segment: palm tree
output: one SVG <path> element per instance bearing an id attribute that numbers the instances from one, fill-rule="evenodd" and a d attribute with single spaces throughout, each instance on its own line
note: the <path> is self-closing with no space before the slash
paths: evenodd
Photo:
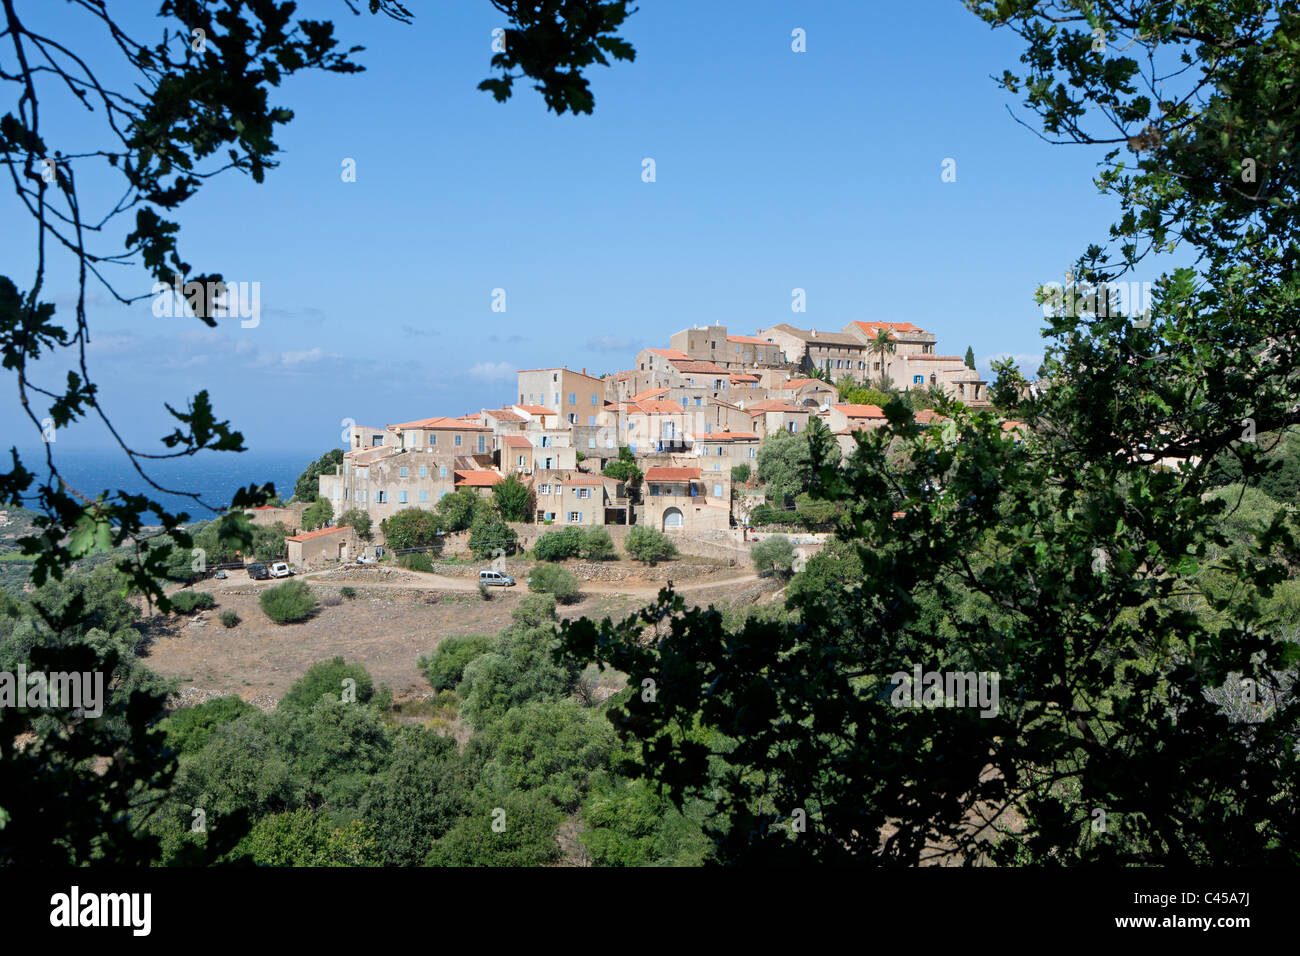
<path id="1" fill-rule="evenodd" d="M 891 333 L 886 329 L 878 329 L 874 338 L 866 345 L 869 351 L 878 357 L 880 367 L 881 377 L 886 377 L 886 372 L 884 355 L 896 353 L 897 344 Z"/>

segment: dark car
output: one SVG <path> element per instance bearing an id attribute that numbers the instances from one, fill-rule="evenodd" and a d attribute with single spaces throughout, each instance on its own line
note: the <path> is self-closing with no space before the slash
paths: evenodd
<path id="1" fill-rule="evenodd" d="M 269 580 L 271 576 L 269 568 L 265 564 L 257 563 L 249 566 L 247 570 L 249 577 L 255 580 Z"/>

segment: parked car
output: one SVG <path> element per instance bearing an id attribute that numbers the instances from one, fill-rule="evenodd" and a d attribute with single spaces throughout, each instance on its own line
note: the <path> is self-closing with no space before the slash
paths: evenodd
<path id="1" fill-rule="evenodd" d="M 214 577 L 219 580 L 224 580 L 228 578 L 227 572 L 223 569 L 219 569 L 215 572 Z"/>
<path id="2" fill-rule="evenodd" d="M 356 563 L 363 565 L 376 564 L 378 559 L 374 557 L 364 554 L 356 558 Z"/>
<path id="3" fill-rule="evenodd" d="M 516 585 L 515 579 L 511 576 L 502 572 L 488 569 L 480 570 L 478 579 L 480 584 L 488 586 L 502 586 L 507 587 Z"/>
<path id="4" fill-rule="evenodd" d="M 270 567 L 269 572 L 271 577 L 278 578 L 285 578 L 293 576 L 294 573 L 287 563 L 283 562 L 275 562 Z"/>
<path id="5" fill-rule="evenodd" d="M 247 570 L 249 577 L 255 580 L 265 580 L 271 577 L 270 571 L 266 564 L 256 563 L 249 566 Z"/>

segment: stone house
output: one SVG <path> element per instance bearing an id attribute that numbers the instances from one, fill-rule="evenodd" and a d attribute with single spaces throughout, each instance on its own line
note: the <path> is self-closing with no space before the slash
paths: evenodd
<path id="1" fill-rule="evenodd" d="M 350 561 L 359 554 L 359 543 L 354 530 L 348 526 L 324 528 L 291 536 L 286 538 L 287 560 L 291 566 L 303 571 Z"/>

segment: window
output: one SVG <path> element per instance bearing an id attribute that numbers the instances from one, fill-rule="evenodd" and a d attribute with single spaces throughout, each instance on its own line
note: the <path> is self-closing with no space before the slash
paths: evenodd
<path id="1" fill-rule="evenodd" d="M 797 432 L 797 423 L 794 421 L 790 421 L 787 426 L 790 433 L 793 434 Z"/>
<path id="2" fill-rule="evenodd" d="M 367 492 L 364 490 L 359 490 L 357 493 L 357 502 L 362 504 L 366 503 L 367 499 Z"/>
<path id="3" fill-rule="evenodd" d="M 399 502 L 404 504 L 408 502 L 408 492 L 402 489 L 399 493 Z"/>
<path id="4" fill-rule="evenodd" d="M 560 406 L 560 397 L 559 393 L 554 393 L 554 399 L 553 403 L 556 407 L 557 412 Z"/>
<path id="5" fill-rule="evenodd" d="M 399 476 L 404 478 L 408 476 L 408 468 L 405 466 L 401 466 L 399 469 Z"/>
<path id="6" fill-rule="evenodd" d="M 364 479 L 368 479 L 368 467 L 363 467 L 358 469 L 358 474 L 360 478 Z"/>
<path id="7" fill-rule="evenodd" d="M 433 447 L 437 445 L 437 434 L 430 433 L 428 437 L 428 446 Z"/>
<path id="8" fill-rule="evenodd" d="M 924 375 L 913 375 L 913 384 L 917 384 L 919 385 L 924 383 Z"/>
<path id="9" fill-rule="evenodd" d="M 688 398 L 684 396 L 681 400 L 681 404 L 683 408 L 686 408 L 688 404 Z"/>
<path id="10" fill-rule="evenodd" d="M 752 458 L 756 458 L 756 448 L 751 446 L 748 450 L 748 457 L 752 459 Z"/>
<path id="11" fill-rule="evenodd" d="M 485 452 L 485 436 L 481 434 L 478 437 L 478 452 L 481 454 Z"/>
<path id="12" fill-rule="evenodd" d="M 380 435 L 372 435 L 372 447 L 378 447 L 383 445 L 384 436 Z"/>
<path id="13" fill-rule="evenodd" d="M 526 460 L 526 456 L 522 454 L 517 456 L 517 467 L 524 468 Z"/>
<path id="14" fill-rule="evenodd" d="M 719 456 L 723 456 L 725 453 L 725 446 L 718 446 L 717 453 Z"/>
<path id="15" fill-rule="evenodd" d="M 711 432 L 711 423 L 706 423 L 705 428 L 705 430 L 706 434 Z"/>
<path id="16" fill-rule="evenodd" d="M 614 441 L 613 437 L 608 437 L 607 435 L 606 442 L 606 448 L 614 448 Z"/>
<path id="17" fill-rule="evenodd" d="M 524 394 L 520 392 L 519 403 L 520 404 L 524 404 Z"/>
<path id="18" fill-rule="evenodd" d="M 714 484 L 713 489 L 713 496 L 720 498 L 722 495 L 722 484 Z"/>
<path id="19" fill-rule="evenodd" d="M 439 466 L 439 478 L 446 478 L 446 466 Z"/>
<path id="20" fill-rule="evenodd" d="M 419 490 L 418 500 L 422 503 L 427 502 L 428 498 L 428 490 Z"/>
<path id="21" fill-rule="evenodd" d="M 589 499 L 591 496 L 591 489 L 588 487 L 577 488 L 576 490 L 578 498 L 585 499 Z"/>
<path id="22" fill-rule="evenodd" d="M 591 406 L 598 406 L 599 402 L 597 393 L 591 393 Z"/>
<path id="23" fill-rule="evenodd" d="M 588 447 L 592 449 L 596 448 L 596 440 L 593 436 L 588 439 Z"/>
<path id="24" fill-rule="evenodd" d="M 721 463 L 715 462 L 712 469 L 716 472 L 721 470 Z"/>
<path id="25" fill-rule="evenodd" d="M 587 423 L 588 427 L 594 427 L 596 424 L 596 416 L 592 415 L 588 416 Z"/>
<path id="26" fill-rule="evenodd" d="M 576 425 L 578 422 L 578 417 L 576 413 L 569 413 L 568 418 L 568 423 Z"/>
<path id="27" fill-rule="evenodd" d="M 427 466 L 420 466 L 419 471 L 419 475 L 422 479 L 427 477 Z"/>
<path id="28" fill-rule="evenodd" d="M 576 393 L 569 393 L 568 400 L 568 404 L 572 405 L 576 405 Z"/>
<path id="29" fill-rule="evenodd" d="M 375 503 L 386 503 L 388 499 L 386 490 L 378 490 L 376 493 Z"/>
<path id="30" fill-rule="evenodd" d="M 738 343 L 735 348 L 735 354 L 740 356 L 741 352 L 741 347 Z"/>
<path id="31" fill-rule="evenodd" d="M 582 523 L 582 512 L 568 512 L 568 521 L 571 523 Z"/>
<path id="32" fill-rule="evenodd" d="M 702 398 L 700 397 L 696 397 L 695 400 L 695 405 L 697 406 L 701 406 L 702 404 Z"/>
<path id="33" fill-rule="evenodd" d="M 458 433 L 454 436 L 454 447 L 461 447 L 462 443 L 462 435 Z"/>
<path id="34" fill-rule="evenodd" d="M 550 447 L 550 436 L 543 435 L 541 439 L 541 447 Z"/>

